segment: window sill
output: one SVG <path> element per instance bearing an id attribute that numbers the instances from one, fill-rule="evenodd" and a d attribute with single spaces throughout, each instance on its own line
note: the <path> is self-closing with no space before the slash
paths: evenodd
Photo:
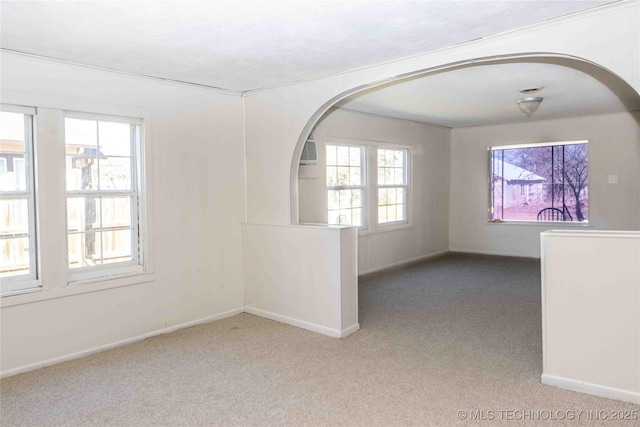
<path id="1" fill-rule="evenodd" d="M 575 222 L 561 222 L 539 221 L 511 221 L 507 220 L 505 221 L 487 221 L 486 224 L 492 226 L 510 225 L 525 226 L 542 226 L 546 227 L 550 226 L 562 228 L 593 228 L 593 225 L 589 223 Z"/>
<path id="2" fill-rule="evenodd" d="M 7 295 L 3 295 L 0 299 L 0 308 L 33 303 L 82 294 L 106 290 L 121 287 L 141 284 L 151 282 L 155 279 L 154 273 L 139 273 L 141 274 L 113 276 L 99 279 L 94 279 L 81 282 L 73 282 L 65 286 L 57 288 L 36 288 L 26 289 L 22 292 Z"/>

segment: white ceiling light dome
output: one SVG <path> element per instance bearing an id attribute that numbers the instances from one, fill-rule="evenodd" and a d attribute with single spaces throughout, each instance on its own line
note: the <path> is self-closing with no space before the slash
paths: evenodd
<path id="1" fill-rule="evenodd" d="M 520 99 L 516 101 L 518 106 L 522 112 L 526 114 L 528 118 L 537 110 L 543 100 L 543 97 L 528 97 Z"/>

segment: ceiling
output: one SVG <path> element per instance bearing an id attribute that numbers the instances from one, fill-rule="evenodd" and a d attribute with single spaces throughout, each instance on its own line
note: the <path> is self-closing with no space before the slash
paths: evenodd
<path id="1" fill-rule="evenodd" d="M 564 0 L 363 1 L 14 1 L 2 0 L 0 19 L 0 45 L 3 49 L 139 75 L 184 82 L 240 92 L 278 86 L 334 74 L 451 46 L 615 2 L 611 0 Z M 345 108 L 457 127 L 508 121 L 527 118 L 514 107 L 518 89 L 531 84 L 546 86 L 540 95 L 546 98 L 535 118 L 555 117 L 570 105 L 574 114 L 581 112 L 628 109 L 628 100 L 621 100 L 616 91 L 597 79 L 581 75 L 582 71 L 561 65 L 539 63 L 535 64 L 500 64 L 462 69 L 388 87 L 381 91 L 352 98 L 342 104 Z M 582 109 L 574 109 L 577 94 Z M 536 76 L 535 81 L 527 81 L 526 76 Z"/>
<path id="2" fill-rule="evenodd" d="M 554 58 L 553 60 L 503 61 L 487 65 L 475 65 L 410 80 L 363 92 L 345 99 L 336 105 L 346 109 L 440 125 L 452 128 L 550 119 L 564 117 L 614 113 L 623 111 L 640 110 L 640 97 L 629 85 L 610 73 L 604 73 L 596 66 L 572 60 Z M 543 101 L 538 110 L 529 119 L 517 106 L 516 100 L 529 96 L 542 97 Z M 533 87 L 543 87 L 540 91 L 531 95 L 520 93 L 520 90 Z"/>

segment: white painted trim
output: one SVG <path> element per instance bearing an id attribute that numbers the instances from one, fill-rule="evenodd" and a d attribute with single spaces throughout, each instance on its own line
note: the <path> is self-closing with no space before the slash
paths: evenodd
<path id="1" fill-rule="evenodd" d="M 570 237 L 587 238 L 592 239 L 596 238 L 617 239 L 638 239 L 640 236 L 640 231 L 610 230 L 575 230 L 553 229 L 541 233 L 541 236 L 557 237 L 556 236 Z"/>
<path id="2" fill-rule="evenodd" d="M 450 253 L 450 250 L 444 250 L 435 252 L 417 257 L 397 262 L 380 267 L 376 267 L 372 269 L 357 273 L 360 276 L 392 268 L 401 266 L 412 263 L 429 259 L 441 256 Z"/>
<path id="3" fill-rule="evenodd" d="M 309 322 L 274 313 L 253 307 L 249 306 L 245 306 L 243 310 L 247 313 L 286 324 L 318 333 L 335 338 L 342 338 L 345 331 L 350 331 L 349 333 L 355 332 L 355 330 L 350 330 L 354 327 L 352 326 L 342 331 L 330 328 Z"/>
<path id="4" fill-rule="evenodd" d="M 628 402 L 636 404 L 640 404 L 640 393 L 586 382 L 566 378 L 547 374 L 541 374 L 541 383 L 543 384 L 583 393 L 589 394 L 601 397 Z"/>
<path id="5" fill-rule="evenodd" d="M 172 326 L 109 344 L 54 358 L 28 365 L 0 372 L 0 378 L 4 378 L 68 361 L 115 348 L 135 343 L 145 339 L 173 332 L 182 329 L 227 318 L 244 312 L 243 308 L 237 308 L 228 311 L 196 320 Z"/>
<path id="6" fill-rule="evenodd" d="M 360 327 L 359 323 L 356 323 L 342 330 L 340 338 L 344 338 L 354 333 L 360 329 Z"/>
<path id="7" fill-rule="evenodd" d="M 0 297 L 0 308 L 33 303 L 68 297 L 91 292 L 102 291 L 124 286 L 133 286 L 155 281 L 155 273 L 142 273 L 114 276 L 107 276 L 78 284 L 80 282 L 75 282 L 69 286 L 55 287 L 51 289 L 47 289 L 43 287 L 39 288 L 26 289 L 23 291 L 7 294 Z"/>

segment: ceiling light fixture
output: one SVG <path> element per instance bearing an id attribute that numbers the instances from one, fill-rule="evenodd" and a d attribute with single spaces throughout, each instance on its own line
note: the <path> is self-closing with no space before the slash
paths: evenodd
<path id="1" fill-rule="evenodd" d="M 516 101 L 521 111 L 526 114 L 528 118 L 536 111 L 543 100 L 543 98 L 539 97 L 528 97 L 520 99 Z"/>

